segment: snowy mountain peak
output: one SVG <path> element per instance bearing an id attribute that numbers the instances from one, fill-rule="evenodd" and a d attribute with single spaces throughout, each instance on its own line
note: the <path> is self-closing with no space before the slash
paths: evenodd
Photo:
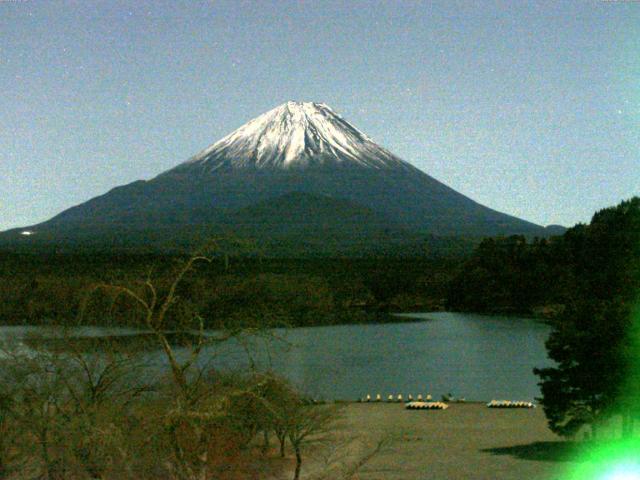
<path id="1" fill-rule="evenodd" d="M 194 168 L 202 172 L 211 172 L 223 167 L 232 168 L 273 168 L 284 169 L 320 166 L 363 167 L 380 169 L 395 168 L 407 169 L 413 167 L 376 144 L 366 135 L 346 121 L 325 104 L 320 103 L 289 101 L 255 118 L 177 167 L 181 170 Z"/>

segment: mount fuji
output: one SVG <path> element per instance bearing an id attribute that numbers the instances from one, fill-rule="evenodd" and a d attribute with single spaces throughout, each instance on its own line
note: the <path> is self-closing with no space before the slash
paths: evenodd
<path id="1" fill-rule="evenodd" d="M 257 117 L 190 159 L 172 171 L 181 171 L 200 168 L 203 173 L 209 173 L 224 167 L 238 168 L 279 169 L 309 168 L 324 166 L 331 168 L 345 166 L 380 169 L 405 169 L 411 166 L 377 145 L 366 135 L 344 120 L 325 104 L 288 102 Z"/>
<path id="2" fill-rule="evenodd" d="M 545 236 L 549 234 L 543 227 L 488 208 L 455 191 L 378 145 L 325 104 L 301 102 L 287 102 L 255 118 L 186 161 L 148 181 L 141 180 L 122 186 L 62 212 L 44 223 L 5 232 L 0 237 L 0 242 L 43 242 L 56 245 L 101 245 L 105 246 L 164 245 L 170 238 L 174 245 L 187 245 L 202 235 L 231 230 L 239 235 L 305 241 L 313 237 L 319 243 L 357 240 L 361 244 L 373 238 L 390 241 L 412 235 L 465 236 L 472 237 L 517 234 Z"/>

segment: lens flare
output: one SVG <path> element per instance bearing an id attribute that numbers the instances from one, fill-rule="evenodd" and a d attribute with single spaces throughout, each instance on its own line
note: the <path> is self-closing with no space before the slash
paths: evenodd
<path id="1" fill-rule="evenodd" d="M 582 455 L 578 457 L 575 465 L 562 480 L 640 480 L 640 442 L 637 438 L 636 440 L 599 442 L 584 450 Z"/>
<path id="2" fill-rule="evenodd" d="M 640 425 L 636 425 L 635 432 L 632 427 L 625 435 L 624 426 L 616 435 L 619 439 L 610 438 L 586 443 L 580 448 L 573 465 L 562 480 L 640 480 Z M 611 412 L 616 415 L 626 413 L 631 424 L 640 416 L 640 305 L 636 304 L 630 319 L 625 356 L 627 362 L 626 381 L 618 399 L 620 411 Z"/>
<path id="3" fill-rule="evenodd" d="M 638 465 L 633 466 L 625 465 L 618 466 L 612 471 L 606 474 L 602 478 L 602 480 L 640 480 L 640 470 Z"/>

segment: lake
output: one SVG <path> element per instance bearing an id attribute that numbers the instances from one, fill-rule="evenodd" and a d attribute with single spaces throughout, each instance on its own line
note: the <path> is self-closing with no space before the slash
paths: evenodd
<path id="1" fill-rule="evenodd" d="M 253 361 L 258 368 L 270 368 L 284 375 L 301 389 L 317 398 L 351 400 L 379 393 L 385 398 L 389 394 L 417 395 L 430 393 L 435 400 L 448 393 L 471 400 L 510 399 L 531 400 L 540 395 L 536 377 L 532 372 L 532 368 L 552 365 L 543 346 L 551 328 L 533 319 L 439 312 L 400 315 L 412 321 L 396 323 L 279 329 L 273 332 L 286 341 L 248 340 L 246 346 L 254 355 Z M 203 361 L 217 368 L 243 369 L 251 363 L 241 342 L 233 341 L 222 347 L 205 351 Z M 132 330 L 85 328 L 83 335 L 132 334 Z M 0 327 L 0 336 L 19 335 L 39 327 Z M 159 366 L 164 362 L 160 353 L 147 353 L 149 365 Z"/>

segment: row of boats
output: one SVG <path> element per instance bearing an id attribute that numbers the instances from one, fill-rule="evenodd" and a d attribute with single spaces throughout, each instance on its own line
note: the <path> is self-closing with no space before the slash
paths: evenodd
<path id="1" fill-rule="evenodd" d="M 495 400 L 491 400 L 487 405 L 487 407 L 492 408 L 535 408 L 535 404 L 531 402 L 523 401 L 496 400 Z"/>
<path id="2" fill-rule="evenodd" d="M 429 394 L 423 397 L 421 393 L 414 399 L 410 393 L 405 400 L 402 394 L 395 395 L 387 395 L 386 403 L 405 403 L 406 409 L 438 409 L 442 410 L 448 408 L 448 402 L 434 402 Z M 497 400 L 492 400 L 485 405 L 489 408 L 535 408 L 535 404 L 531 402 L 525 401 Z M 382 397 L 379 393 L 374 398 L 369 394 L 359 401 L 364 402 L 382 402 Z M 466 401 L 463 399 L 449 399 L 455 403 L 460 403 Z"/>
<path id="3" fill-rule="evenodd" d="M 413 397 L 410 393 L 407 397 L 405 401 L 402 394 L 398 394 L 397 396 L 392 395 L 388 395 L 386 402 L 391 403 L 395 403 L 410 402 L 415 401 Z M 366 402 L 381 402 L 382 400 L 381 394 L 377 394 L 374 399 L 368 394 L 365 398 L 359 401 Z M 424 401 L 422 400 L 430 401 L 432 400 L 432 396 L 428 394 L 423 398 L 422 394 L 419 394 L 415 400 L 418 401 Z"/>
<path id="4" fill-rule="evenodd" d="M 411 410 L 444 410 L 448 408 L 448 404 L 443 402 L 431 402 L 415 401 L 406 403 L 405 408 Z"/>

